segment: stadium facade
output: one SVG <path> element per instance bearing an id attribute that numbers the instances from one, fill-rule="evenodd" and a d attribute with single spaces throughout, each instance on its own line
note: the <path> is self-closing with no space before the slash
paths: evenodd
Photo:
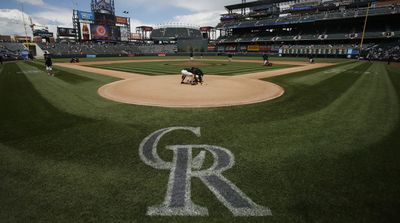
<path id="1" fill-rule="evenodd" d="M 117 16 L 115 14 L 115 9 L 114 0 L 91 0 L 91 11 L 87 12 L 78 10 L 73 10 L 73 28 L 58 28 L 58 38 L 62 39 L 71 37 L 80 42 L 93 41 L 116 42 L 128 42 L 131 37 L 130 19 L 129 17 Z"/>
<path id="2" fill-rule="evenodd" d="M 22 36 L 14 37 L 15 41 L 9 36 L 0 36 L 0 42 L 9 42 L 0 45 L 0 54 L 16 57 L 26 50 L 36 57 L 40 57 L 46 53 L 59 57 L 127 56 L 150 55 L 168 55 L 180 53 L 198 52 L 214 54 L 227 54 L 256 55 L 264 53 L 282 56 L 315 57 L 343 57 L 354 58 L 362 56 L 372 59 L 385 60 L 390 57 L 400 62 L 400 0 L 348 0 L 344 1 L 332 0 L 262 0 L 249 2 L 242 0 L 242 3 L 225 6 L 227 12 L 221 16 L 218 26 L 197 27 L 180 24 L 168 24 L 157 27 L 144 26 L 136 27 L 136 33 L 131 33 L 130 17 L 117 16 L 115 11 L 114 0 L 91 0 L 91 12 L 73 10 L 73 27 L 57 27 L 57 39 L 53 39 L 53 34 L 44 29 L 33 32 L 33 38 Z"/>
<path id="3" fill-rule="evenodd" d="M 385 45 L 389 47 L 397 45 L 400 38 L 400 1 L 384 0 L 348 0 L 344 1 L 330 0 L 298 0 L 294 1 L 282 0 L 260 0 L 225 6 L 227 13 L 221 16 L 221 20 L 217 27 L 221 34 L 218 40 L 218 51 L 226 53 L 254 53 L 265 52 L 278 54 L 282 56 L 308 56 L 306 55 L 341 57 L 354 57 L 359 55 L 361 50 L 367 51 L 379 45 Z"/>

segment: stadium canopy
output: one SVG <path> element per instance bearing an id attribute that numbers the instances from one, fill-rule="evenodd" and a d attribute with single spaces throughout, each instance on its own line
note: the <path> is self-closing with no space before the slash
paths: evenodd
<path id="1" fill-rule="evenodd" d="M 225 6 L 226 9 L 229 10 L 233 10 L 246 8 L 258 6 L 268 4 L 272 4 L 284 2 L 288 2 L 290 0 L 259 0 L 261 1 L 256 1 L 244 3 L 237 4 Z"/>

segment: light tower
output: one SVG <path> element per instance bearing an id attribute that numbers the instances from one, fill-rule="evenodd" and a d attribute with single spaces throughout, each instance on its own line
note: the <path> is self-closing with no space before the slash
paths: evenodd
<path id="1" fill-rule="evenodd" d="M 106 14 L 110 14 L 115 15 L 115 7 L 114 0 L 92 0 L 91 2 L 91 6 L 92 12 L 102 13 Z"/>

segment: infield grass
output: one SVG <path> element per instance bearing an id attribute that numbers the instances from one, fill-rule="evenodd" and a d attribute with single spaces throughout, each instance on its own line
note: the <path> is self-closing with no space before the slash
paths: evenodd
<path id="1" fill-rule="evenodd" d="M 196 61 L 174 61 L 152 62 L 142 62 L 110 64 L 92 65 L 88 65 L 91 67 L 129 72 L 130 72 L 148 75 L 157 75 L 180 74 L 180 71 L 185 68 L 197 67 L 201 69 L 205 74 L 212 75 L 237 75 L 241 74 L 257 72 L 280 69 L 292 67 L 296 65 L 282 64 L 276 64 L 271 67 L 265 67 L 261 62 L 257 63 L 232 62 L 214 61 L 205 61 L 198 60 Z"/>
<path id="2" fill-rule="evenodd" d="M 85 62 L 108 61 L 114 61 L 135 60 L 178 60 L 176 59 L 183 60 L 188 60 L 190 56 L 169 56 L 165 57 L 153 56 L 138 56 L 136 57 L 108 57 L 86 58 L 80 58 L 80 62 Z M 274 60 L 285 61 L 308 62 L 308 58 L 302 57 L 282 57 L 270 56 L 270 58 L 273 62 Z M 347 62 L 350 59 L 338 58 L 315 58 L 316 62 L 335 63 Z M 253 60 L 262 63 L 262 56 L 261 52 L 259 56 L 234 56 L 232 61 L 239 60 Z M 204 56 L 203 59 L 212 60 L 224 60 L 228 63 L 228 58 L 225 54 L 220 56 Z M 54 58 L 53 61 L 56 62 L 64 62 L 69 63 L 71 58 Z M 201 57 L 195 53 L 194 58 L 196 60 L 201 60 Z M 38 61 L 44 62 L 44 60 L 40 60 Z"/>
<path id="3" fill-rule="evenodd" d="M 399 122 L 400 70 L 381 63 L 354 62 L 267 79 L 284 87 L 286 91 L 284 96 L 273 101 L 237 107 L 192 109 L 171 109 L 121 104 L 101 98 L 97 93 L 97 88 L 118 79 L 86 72 L 60 68 L 55 69 L 56 77 L 48 77 L 42 64 L 20 62 L 5 64 L 0 73 L 0 222 L 218 222 L 400 222 L 400 196 L 400 127 Z M 161 204 L 166 193 L 169 171 L 156 170 L 144 164 L 139 158 L 138 149 L 140 142 L 153 131 L 172 126 L 186 126 L 201 127 L 202 136 L 198 138 L 184 131 L 172 132 L 160 141 L 159 151 L 162 158 L 170 161 L 172 157 L 170 151 L 163 149 L 165 145 L 188 144 L 205 144 L 221 146 L 230 150 L 234 154 L 236 163 L 232 169 L 224 172 L 224 176 L 234 183 L 256 203 L 271 208 L 273 217 L 235 217 L 223 206 L 200 180 L 192 179 L 192 199 L 194 203 L 208 208 L 210 217 L 149 217 L 145 215 L 147 207 Z M 206 164 L 212 164 L 212 156 L 206 156 Z"/>

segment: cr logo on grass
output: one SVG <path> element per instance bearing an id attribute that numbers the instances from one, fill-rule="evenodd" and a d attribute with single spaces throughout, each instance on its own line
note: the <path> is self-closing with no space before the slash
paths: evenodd
<path id="1" fill-rule="evenodd" d="M 148 208 L 147 215 L 154 216 L 208 216 L 208 208 L 194 204 L 191 199 L 191 179 L 195 177 L 199 178 L 212 192 L 220 202 L 230 210 L 234 216 L 266 216 L 271 215 L 270 209 L 256 204 L 234 184 L 221 174 L 234 166 L 234 156 L 228 149 L 212 145 L 173 145 L 165 147 L 173 152 L 173 160 L 169 162 L 161 159 L 157 152 L 157 146 L 160 139 L 167 133 L 177 130 L 188 130 L 200 138 L 200 128 L 188 127 L 171 127 L 156 131 L 144 139 L 140 145 L 139 151 L 142 161 L 153 168 L 163 170 L 169 170 L 170 174 L 167 191 L 164 202 L 162 204 L 154 206 Z M 207 153 L 211 153 L 214 161 L 210 168 L 202 170 L 203 163 Z M 200 151 L 196 157 L 191 157 L 194 150 Z"/>

